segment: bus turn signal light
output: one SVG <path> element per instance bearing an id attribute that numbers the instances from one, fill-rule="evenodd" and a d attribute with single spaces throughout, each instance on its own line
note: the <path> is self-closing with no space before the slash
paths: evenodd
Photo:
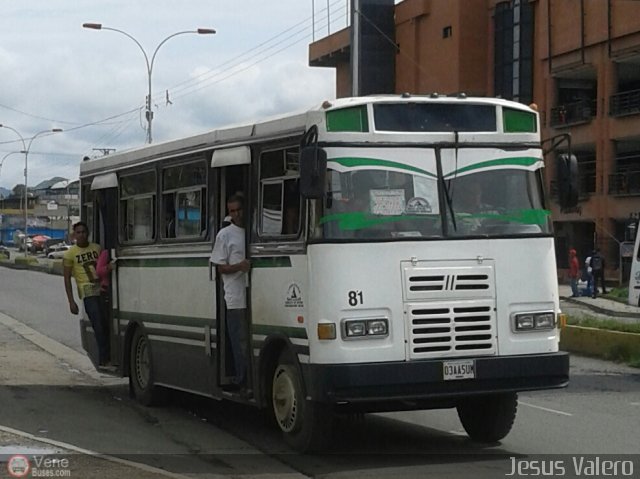
<path id="1" fill-rule="evenodd" d="M 320 323 L 317 327 L 318 335 L 318 339 L 323 340 L 332 340 L 336 339 L 336 328 L 334 323 Z"/>

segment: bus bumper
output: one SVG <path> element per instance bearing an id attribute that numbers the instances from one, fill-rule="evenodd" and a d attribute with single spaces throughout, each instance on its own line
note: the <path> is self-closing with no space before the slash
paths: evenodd
<path id="1" fill-rule="evenodd" d="M 355 409 L 375 411 L 437 407 L 451 407 L 459 397 L 464 396 L 548 389 L 565 387 L 569 380 L 569 354 L 564 352 L 546 354 L 500 357 L 489 357 L 475 358 L 475 379 L 443 380 L 443 365 L 447 360 L 424 360 L 400 362 L 344 364 L 301 364 L 308 396 L 311 400 L 343 406 L 360 406 Z"/>

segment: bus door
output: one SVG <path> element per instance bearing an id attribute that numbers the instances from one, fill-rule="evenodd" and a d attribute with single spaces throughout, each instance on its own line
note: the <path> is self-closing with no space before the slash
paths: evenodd
<path id="1" fill-rule="evenodd" d="M 249 202 L 248 180 L 251 155 L 249 147 L 244 146 L 227 149 L 215 150 L 212 159 L 212 167 L 216 168 L 219 188 L 217 188 L 215 202 L 218 206 L 217 213 L 214 217 L 214 235 L 212 235 L 212 248 L 218 232 L 229 224 L 225 220 L 227 216 L 227 199 L 236 194 L 240 194 L 244 197 L 245 209 L 244 213 L 245 231 L 251 231 L 249 210 L 246 206 Z M 210 280 L 215 282 L 215 305 L 216 317 L 212 326 L 217 334 L 217 363 L 218 387 L 230 384 L 234 375 L 233 358 L 225 325 L 226 311 L 224 299 L 224 289 L 222 280 L 211 264 L 212 269 Z M 250 295 L 248 290 L 247 295 L 247 316 L 251 318 L 249 299 Z M 248 366 L 249 367 L 250 348 L 248 343 L 246 346 Z M 247 375 L 249 379 L 250 374 L 248 369 Z M 247 247 L 247 258 L 249 252 Z"/>
<path id="2" fill-rule="evenodd" d="M 91 241 L 98 243 L 104 251 L 108 249 L 111 261 L 116 259 L 117 232 L 117 213 L 118 201 L 117 178 L 115 173 L 94 177 L 91 186 L 91 191 L 93 198 L 93 224 L 88 224 L 91 234 Z M 108 291 L 103 295 L 106 327 L 110 338 L 111 362 L 115 365 L 121 364 L 118 338 L 119 336 L 117 321 L 114 321 L 114 310 L 117 310 L 117 275 L 114 270 L 110 276 Z M 98 365 L 98 352 L 94 333 L 88 318 L 83 317 L 81 321 L 82 343 L 94 365 Z"/>

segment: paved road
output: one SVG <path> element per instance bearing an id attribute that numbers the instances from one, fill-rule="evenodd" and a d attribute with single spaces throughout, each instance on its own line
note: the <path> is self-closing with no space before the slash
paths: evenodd
<path id="1" fill-rule="evenodd" d="M 335 434 L 332 455 L 302 456 L 291 453 L 259 411 L 226 402 L 214 402 L 178 393 L 172 394 L 168 405 L 153 409 L 141 408 L 128 398 L 126 385 L 102 386 L 98 383 L 75 383 L 71 380 L 52 384 L 42 379 L 51 377 L 53 373 L 41 372 L 41 379 L 15 384 L 0 374 L 0 424 L 100 452 L 119 454 L 126 458 L 138 451 L 140 461 L 179 472 L 186 466 L 182 459 L 199 452 L 215 452 L 202 458 L 211 471 L 224 474 L 255 473 L 265 466 L 253 462 L 254 457 L 272 458 L 271 468 L 281 467 L 280 474 L 295 472 L 311 477 L 462 477 L 499 477 L 509 472 L 511 457 L 535 458 L 537 454 L 640 454 L 640 371 L 602 361 L 573 357 L 571 386 L 564 390 L 521 394 L 517 421 L 510 435 L 498 445 L 488 447 L 472 443 L 463 432 L 453 410 L 386 414 L 344 419 Z M 41 331 L 77 349 L 80 345 L 77 324 L 67 313 L 60 277 L 0 268 L 0 309 Z M 31 358 L 33 353 L 20 357 L 6 348 L 17 341 L 0 339 L 0 365 L 6 365 L 4 358 Z M 156 457 L 165 447 L 173 453 Z M 61 333 L 64 324 L 69 326 L 69 333 Z"/>

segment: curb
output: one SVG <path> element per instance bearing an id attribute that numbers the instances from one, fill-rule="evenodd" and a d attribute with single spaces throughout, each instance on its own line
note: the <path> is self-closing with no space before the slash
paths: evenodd
<path id="1" fill-rule="evenodd" d="M 630 318 L 634 319 L 638 319 L 640 313 L 630 313 L 612 310 L 606 309 L 587 302 L 576 300 L 570 297 L 565 297 L 561 296 L 560 299 L 563 301 L 588 308 L 595 312 L 613 317 Z"/>
<path id="2" fill-rule="evenodd" d="M 14 262 L 15 261 L 0 260 L 0 266 L 6 267 L 11 269 L 22 270 L 28 270 L 51 274 L 62 276 L 63 274 L 62 261 L 53 260 L 47 265 L 38 263 Z"/>
<path id="3" fill-rule="evenodd" d="M 567 325 L 560 333 L 560 346 L 562 350 L 603 358 L 609 360 L 628 360 L 632 354 L 640 354 L 640 334 L 599 329 L 595 328 L 572 325 Z"/>

